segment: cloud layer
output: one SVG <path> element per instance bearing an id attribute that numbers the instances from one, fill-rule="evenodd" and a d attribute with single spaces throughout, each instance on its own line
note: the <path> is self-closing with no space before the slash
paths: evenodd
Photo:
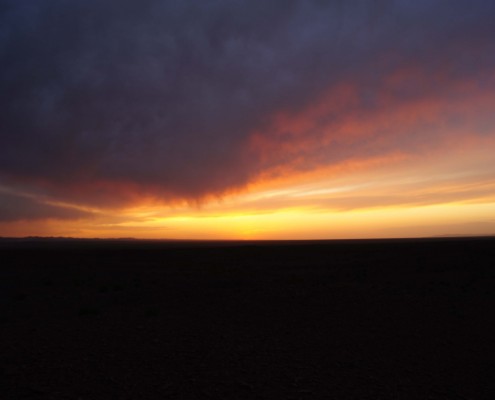
<path id="1" fill-rule="evenodd" d="M 350 159 L 399 152 L 419 153 L 471 135 L 495 135 L 493 109 L 495 102 L 495 3 L 491 1 L 320 1 L 275 0 L 269 1 L 227 0 L 193 1 L 32 0 L 18 1 L 6 0 L 0 6 L 0 184 L 14 188 L 19 185 L 44 193 L 51 198 L 77 204 L 107 207 L 132 203 L 145 195 L 169 201 L 180 199 L 192 200 L 237 189 L 270 172 L 312 169 Z"/>

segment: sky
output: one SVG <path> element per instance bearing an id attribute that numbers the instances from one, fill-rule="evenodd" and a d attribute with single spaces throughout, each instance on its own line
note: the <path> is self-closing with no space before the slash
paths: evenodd
<path id="1" fill-rule="evenodd" d="M 495 3 L 491 0 L 145 0 L 2 0 L 0 7 L 0 236 L 126 237 L 164 239 L 330 239 L 495 234 Z"/>

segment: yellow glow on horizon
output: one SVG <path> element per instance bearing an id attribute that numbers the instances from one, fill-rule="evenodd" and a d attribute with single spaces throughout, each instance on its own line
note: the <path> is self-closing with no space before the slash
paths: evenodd
<path id="1" fill-rule="evenodd" d="M 158 239 L 241 240 L 267 239 L 329 239 L 415 237 L 446 235 L 494 235 L 495 231 L 495 156 L 492 142 L 487 142 L 466 153 L 451 152 L 447 155 L 414 159 L 391 157 L 362 161 L 359 166 L 352 162 L 337 174 L 331 169 L 325 168 L 283 179 L 263 180 L 238 192 L 192 204 L 185 201 L 169 202 L 149 198 L 120 209 L 92 209 L 75 204 L 55 203 L 61 206 L 90 212 L 90 217 L 77 219 L 60 219 L 0 221 L 0 236 L 62 236 L 96 238 L 128 237 Z"/>
<path id="2" fill-rule="evenodd" d="M 99 237 L 131 237 L 149 239 L 245 240 L 326 239 L 417 237 L 448 235 L 495 235 L 495 201 L 483 203 L 460 202 L 419 206 L 392 206 L 342 211 L 308 207 L 290 208 L 259 212 L 233 212 L 224 214 L 199 210 L 182 215 L 142 218 L 144 212 L 142 210 L 135 219 L 129 214 L 124 221 L 96 221 L 91 225 L 69 221 L 41 221 L 37 223 L 16 223 L 17 230 L 13 236 L 36 236 L 41 229 L 45 236 Z"/>
<path id="3" fill-rule="evenodd" d="M 223 215 L 215 214 L 211 215 L 200 213 L 196 215 L 166 217 L 140 222 L 121 223 L 113 226 L 113 230 L 132 228 L 135 232 L 142 228 L 144 234 L 137 237 L 150 238 L 205 239 L 221 240 L 228 239 L 237 240 L 260 239 L 335 239 L 358 238 L 412 237 L 455 234 L 493 234 L 495 231 L 489 231 L 491 225 L 484 227 L 485 222 L 495 226 L 495 203 L 477 204 L 452 203 L 448 204 L 408 207 L 404 206 L 344 211 L 336 211 L 312 209 L 287 209 L 261 213 L 234 213 Z M 486 219 L 487 215 L 493 216 L 491 220 Z"/>

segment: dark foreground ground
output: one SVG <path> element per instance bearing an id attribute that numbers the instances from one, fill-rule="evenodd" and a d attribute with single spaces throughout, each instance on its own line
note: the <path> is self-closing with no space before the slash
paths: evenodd
<path id="1" fill-rule="evenodd" d="M 410 241 L 366 241 L 287 243 L 164 243 L 121 241 L 0 241 L 0 399 L 438 399 L 494 399 L 495 390 L 495 239 L 437 239 Z"/>

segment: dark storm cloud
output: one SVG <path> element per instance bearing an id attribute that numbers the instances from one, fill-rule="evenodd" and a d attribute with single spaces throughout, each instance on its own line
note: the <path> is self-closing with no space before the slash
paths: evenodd
<path id="1" fill-rule="evenodd" d="M 227 0 L 195 1 L 35 0 L 5 1 L 0 4 L 0 180 L 13 187 L 19 183 L 43 188 L 55 198 L 85 204 L 106 205 L 131 201 L 135 192 L 170 198 L 192 199 L 242 186 L 271 163 L 247 146 L 252 132 L 265 132 L 274 111 L 296 112 L 303 109 L 317 96 L 343 80 L 351 79 L 360 86 L 361 108 L 373 109 L 375 92 L 387 74 L 415 62 L 432 71 L 444 70 L 450 80 L 471 76 L 482 79 L 495 65 L 495 3 L 491 1 L 315 1 L 277 0 L 269 1 Z M 394 94 L 399 102 L 421 96 L 424 88 L 407 85 Z"/>

